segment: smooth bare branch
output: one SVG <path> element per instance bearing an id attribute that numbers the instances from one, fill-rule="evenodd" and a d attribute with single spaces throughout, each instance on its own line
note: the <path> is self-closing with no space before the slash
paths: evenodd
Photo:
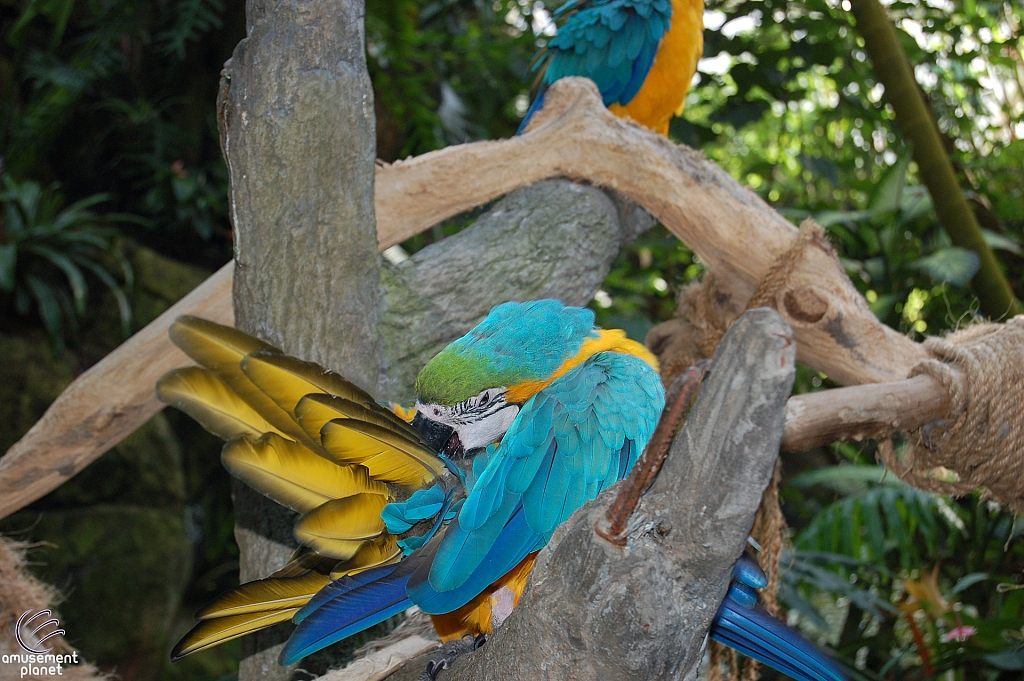
<path id="1" fill-rule="evenodd" d="M 739 313 L 780 254 L 787 252 L 798 231 L 768 205 L 699 153 L 610 115 L 602 105 L 593 84 L 583 79 L 566 79 L 554 85 L 526 135 L 512 139 L 459 145 L 391 165 L 377 165 L 375 198 L 379 247 L 386 248 L 444 219 L 547 177 L 564 176 L 614 189 L 642 205 L 698 253 L 716 277 L 728 307 Z M 184 362 L 165 335 L 168 326 L 178 314 L 197 314 L 223 323 L 231 321 L 230 295 L 232 268 L 230 264 L 71 385 L 36 426 L 0 460 L 0 518 L 53 489 L 144 422 L 161 407 L 153 392 L 154 378 Z M 771 302 L 794 329 L 799 359 L 847 385 L 899 381 L 925 355 L 923 348 L 877 321 L 828 247 L 814 247 L 796 264 L 785 286 Z"/>

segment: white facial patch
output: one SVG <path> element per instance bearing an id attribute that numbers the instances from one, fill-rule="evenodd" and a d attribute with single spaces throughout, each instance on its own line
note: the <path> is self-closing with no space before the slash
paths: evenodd
<path id="1" fill-rule="evenodd" d="M 515 405 L 507 404 L 503 408 L 476 421 L 459 426 L 454 426 L 464 447 L 467 451 L 474 448 L 485 447 L 500 440 L 507 431 L 518 414 L 520 409 Z"/>
<path id="2" fill-rule="evenodd" d="M 505 401 L 505 387 L 487 389 L 475 396 L 453 406 L 416 403 L 416 410 L 427 419 L 450 426 L 455 430 L 464 449 L 468 450 L 487 446 L 500 440 L 516 418 L 519 412 L 519 406 Z"/>

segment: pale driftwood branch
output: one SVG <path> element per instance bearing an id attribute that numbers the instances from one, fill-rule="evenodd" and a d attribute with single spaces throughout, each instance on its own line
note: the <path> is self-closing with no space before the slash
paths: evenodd
<path id="1" fill-rule="evenodd" d="M 727 587 L 732 567 L 742 551 L 763 492 L 771 477 L 782 434 L 784 408 L 796 371 L 791 329 L 776 312 L 762 308 L 745 313 L 726 335 L 715 356 L 715 364 L 656 481 L 635 512 L 628 545 L 623 549 L 601 538 L 594 530 L 617 488 L 575 513 L 541 554 L 524 597 L 505 625 L 481 649 L 457 661 L 446 681 L 485 679 L 493 681 L 568 679 L 580 680 L 695 679 L 709 626 Z"/>
<path id="2" fill-rule="evenodd" d="M 379 246 L 384 249 L 446 218 L 537 180 L 562 175 L 616 189 L 645 207 L 698 253 L 716 275 L 720 290 L 735 311 L 740 312 L 777 257 L 791 246 L 798 231 L 761 200 L 701 155 L 608 114 L 589 80 L 565 79 L 554 86 L 527 134 L 516 139 L 460 145 L 389 166 L 378 166 L 375 196 Z M 139 334 L 144 340 L 131 339 L 68 388 L 37 425 L 0 460 L 0 518 L 49 491 L 144 422 L 161 407 L 152 391 L 153 379 L 184 361 L 166 338 L 166 328 L 179 313 L 199 314 L 220 322 L 230 321 L 230 264 Z M 847 278 L 832 253 L 812 247 L 793 270 L 775 305 L 795 330 L 799 358 L 845 385 L 903 380 L 912 365 L 926 356 L 921 346 L 879 323 Z M 189 301 L 208 301 L 204 310 Z M 122 364 L 147 370 L 121 370 Z"/>
<path id="3" fill-rule="evenodd" d="M 167 369 L 188 364 L 190 360 L 168 340 L 167 327 L 181 314 L 194 314 L 230 325 L 233 320 L 231 299 L 232 265 L 228 264 L 101 361 L 80 376 L 62 392 L 37 423 L 0 460 L 0 517 L 4 517 L 59 486 L 144 423 L 162 408 L 154 393 L 155 382 Z"/>
<path id="4" fill-rule="evenodd" d="M 396 240 L 523 185 L 557 174 L 615 189 L 643 206 L 699 255 L 715 275 L 721 293 L 730 299 L 727 306 L 739 314 L 776 260 L 792 246 L 798 231 L 771 207 L 698 152 L 672 142 L 607 112 L 594 85 L 583 78 L 562 79 L 547 92 L 544 109 L 534 116 L 527 133 L 519 138 L 451 147 L 378 169 L 377 217 L 392 228 Z M 812 246 L 796 265 L 773 305 L 795 329 L 799 359 L 845 385 L 901 380 L 926 353 L 920 346 L 877 321 L 831 251 Z"/>
<path id="5" fill-rule="evenodd" d="M 785 432 L 781 448 L 791 451 L 801 451 L 839 441 L 886 437 L 897 431 L 910 431 L 943 416 L 949 408 L 949 399 L 946 389 L 936 380 L 926 374 L 896 382 L 848 387 L 791 397 L 787 405 Z"/>

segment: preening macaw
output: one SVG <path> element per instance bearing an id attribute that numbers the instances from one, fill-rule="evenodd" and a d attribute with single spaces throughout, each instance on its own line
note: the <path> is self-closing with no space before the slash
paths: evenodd
<path id="1" fill-rule="evenodd" d="M 570 0 L 552 14 L 555 19 L 567 15 L 567 19 L 549 43 L 537 62 L 540 82 L 538 92 L 524 119 L 521 130 L 543 103 L 545 90 L 558 79 L 569 76 L 584 76 L 595 82 L 607 107 L 617 116 L 631 119 L 663 135 L 667 135 L 670 119 L 682 113 L 687 92 L 703 52 L 703 17 L 704 5 L 702 0 Z"/>
<path id="2" fill-rule="evenodd" d="M 440 352 L 418 375 L 414 411 L 390 410 L 338 375 L 289 356 L 236 330 L 194 318 L 180 318 L 171 329 L 172 340 L 202 366 L 170 371 L 157 385 L 161 399 L 186 411 L 211 431 L 228 440 L 221 458 L 230 472 L 270 498 L 301 513 L 294 534 L 302 546 L 286 566 L 266 579 L 245 584 L 220 596 L 197 613 L 198 624 L 174 647 L 174 659 L 291 618 L 298 625 L 280 655 L 286 665 L 415 605 L 430 615 L 443 640 L 457 643 L 491 633 L 510 615 L 523 591 L 536 555 L 563 521 L 602 490 L 627 475 L 653 432 L 665 400 L 653 355 L 621 331 L 596 329 L 592 312 L 547 300 L 497 305 L 478 326 Z M 828 658 L 757 606 L 755 590 L 767 582 L 752 558 L 738 563 L 734 580 L 711 635 L 802 681 L 835 681 L 844 678 Z"/>

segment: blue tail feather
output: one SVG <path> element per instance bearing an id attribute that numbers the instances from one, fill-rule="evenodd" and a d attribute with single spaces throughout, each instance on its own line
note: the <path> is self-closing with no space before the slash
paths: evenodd
<path id="1" fill-rule="evenodd" d="M 329 601 L 355 589 L 383 578 L 396 570 L 400 565 L 392 564 L 372 568 L 356 574 L 347 576 L 329 583 L 314 595 L 296 614 L 292 620 L 297 624 L 301 623 L 310 614 Z"/>
<path id="2" fill-rule="evenodd" d="M 711 636 L 727 645 L 784 673 L 799 681 L 846 681 L 847 677 L 835 663 L 815 646 L 804 639 L 795 631 L 770 615 L 760 607 L 747 608 L 726 597 L 712 626 Z"/>
<path id="3" fill-rule="evenodd" d="M 780 656 L 755 644 L 751 644 L 749 639 L 739 636 L 734 636 L 721 629 L 716 629 L 712 634 L 712 638 L 762 663 L 791 678 L 803 681 L 808 678 L 817 679 L 816 675 L 809 678 L 805 669 L 796 667 Z"/>
<path id="4" fill-rule="evenodd" d="M 393 566 L 385 566 L 393 568 L 390 573 L 359 586 L 346 588 L 342 585 L 335 588 L 325 602 L 308 612 L 292 634 L 281 653 L 280 660 L 281 665 L 291 664 L 310 654 L 378 623 L 412 606 L 405 590 L 412 571 L 405 569 L 397 569 Z M 324 588 L 329 589 L 346 578 Z"/>

